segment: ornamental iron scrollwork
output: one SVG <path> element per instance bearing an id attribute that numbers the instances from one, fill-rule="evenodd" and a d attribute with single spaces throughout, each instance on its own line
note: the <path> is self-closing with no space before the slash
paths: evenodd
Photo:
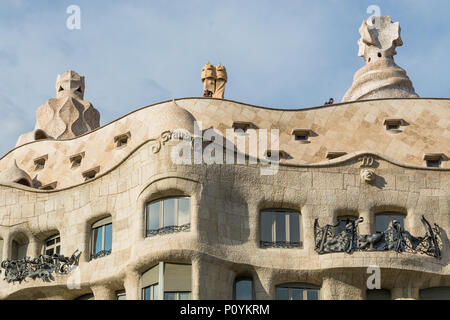
<path id="1" fill-rule="evenodd" d="M 428 221 L 422 215 L 421 220 L 426 231 L 425 237 L 416 237 L 412 235 L 402 227 L 399 221 L 393 220 L 386 231 L 369 235 L 360 235 L 358 231 L 358 225 L 364 221 L 362 217 L 357 220 L 347 219 L 344 230 L 338 233 L 337 228 L 340 223 L 333 225 L 319 226 L 318 219 L 315 219 L 314 226 L 314 232 L 315 250 L 320 254 L 339 252 L 345 252 L 350 254 L 356 251 L 394 251 L 399 253 L 404 252 L 425 254 L 441 260 L 441 255 L 442 241 L 440 235 L 440 227 L 436 224 L 432 227 Z"/>
<path id="2" fill-rule="evenodd" d="M 147 230 L 147 237 L 151 237 L 152 236 L 165 234 L 179 232 L 186 232 L 190 231 L 190 223 L 182 225 L 178 226 L 169 226 L 154 230 Z"/>
<path id="3" fill-rule="evenodd" d="M 102 250 L 96 253 L 91 255 L 91 260 L 97 259 L 107 256 L 111 254 L 112 250 Z"/>
<path id="4" fill-rule="evenodd" d="M 22 259 L 14 260 L 6 260 L 1 263 L 1 268 L 5 269 L 5 280 L 9 283 L 19 281 L 19 283 L 26 280 L 26 278 L 30 278 L 34 280 L 38 278 L 46 282 L 54 281 L 53 273 L 58 274 L 68 274 L 78 266 L 79 260 L 81 253 L 76 250 L 71 257 L 66 257 L 63 255 L 56 254 L 52 255 L 41 255 L 37 258 L 33 259 L 26 257 Z"/>

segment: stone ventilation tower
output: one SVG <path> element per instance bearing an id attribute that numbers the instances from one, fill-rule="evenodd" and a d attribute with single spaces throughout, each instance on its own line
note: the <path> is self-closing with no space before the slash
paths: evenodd
<path id="1" fill-rule="evenodd" d="M 202 68 L 201 79 L 203 83 L 204 97 L 210 97 L 222 99 L 224 98 L 225 90 L 225 86 L 228 80 L 227 75 L 226 69 L 223 65 L 219 64 L 220 65 L 214 66 L 209 62 Z"/>
<path id="2" fill-rule="evenodd" d="M 415 92 L 411 81 L 404 70 L 395 64 L 393 56 L 397 54 L 395 48 L 403 45 L 400 33 L 401 31 L 399 23 L 393 23 L 390 16 L 383 16 L 381 17 L 374 17 L 370 20 L 364 20 L 359 30 L 361 37 L 358 41 L 359 49 L 358 55 L 364 58 L 366 65 L 356 72 L 354 78 L 353 83 L 344 96 L 342 102 L 371 99 L 386 98 L 413 98 L 418 96 Z"/>
<path id="3" fill-rule="evenodd" d="M 90 102 L 84 100 L 85 83 L 84 78 L 74 71 L 68 71 L 57 76 L 56 85 L 56 99 L 50 99 L 36 111 L 36 121 L 35 130 L 20 136 L 16 146 L 32 141 L 44 139 L 52 139 L 61 140 L 70 139 L 79 136 L 99 127 L 100 113 L 94 108 Z"/>

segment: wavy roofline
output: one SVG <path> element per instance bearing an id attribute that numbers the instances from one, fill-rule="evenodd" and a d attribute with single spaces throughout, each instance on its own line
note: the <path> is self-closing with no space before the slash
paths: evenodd
<path id="1" fill-rule="evenodd" d="M 6 157 L 7 155 L 20 148 L 30 144 L 48 141 L 60 142 L 61 141 L 71 141 L 86 136 L 104 128 L 132 114 L 142 110 L 173 101 L 196 100 L 211 100 L 224 101 L 243 105 L 255 108 L 266 110 L 285 112 L 295 112 L 308 111 L 312 110 L 330 108 L 348 105 L 356 103 L 360 103 L 378 101 L 386 101 L 393 100 L 391 101 L 404 100 L 425 100 L 450 101 L 450 98 L 426 98 L 422 97 L 416 98 L 386 98 L 362 100 L 353 101 L 341 103 L 337 103 L 330 105 L 321 105 L 312 107 L 293 109 L 288 109 L 265 107 L 232 100 L 215 98 L 193 97 L 187 97 L 181 98 L 167 100 L 141 107 L 132 111 L 93 130 L 76 137 L 68 139 L 55 140 L 53 139 L 45 139 L 28 142 L 19 146 L 15 147 L 0 157 L 0 161 Z"/>

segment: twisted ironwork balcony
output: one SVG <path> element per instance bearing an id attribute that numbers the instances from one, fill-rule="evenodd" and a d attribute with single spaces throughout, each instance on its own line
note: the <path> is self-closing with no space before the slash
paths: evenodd
<path id="1" fill-rule="evenodd" d="M 268 241 L 260 241 L 260 247 L 263 248 L 300 248 L 304 245 L 303 244 L 302 242 L 298 242 L 278 241 L 274 242 Z"/>
<path id="2" fill-rule="evenodd" d="M 403 229 L 399 221 L 394 220 L 388 228 L 383 232 L 370 235 L 360 235 L 358 229 L 358 224 L 364 221 L 362 217 L 355 221 L 348 220 L 344 230 L 338 233 L 336 231 L 339 224 L 320 227 L 317 218 L 314 223 L 314 232 L 315 250 L 320 254 L 339 252 L 345 252 L 350 254 L 356 251 L 394 251 L 399 253 L 404 252 L 425 254 L 441 260 L 442 240 L 440 236 L 441 232 L 441 228 L 436 224 L 432 227 L 423 215 L 421 219 L 425 229 L 426 233 L 423 237 L 416 237 L 412 235 L 407 231 Z"/>
<path id="3" fill-rule="evenodd" d="M 190 228 L 191 224 L 189 223 L 187 224 L 186 224 L 178 226 L 169 226 L 154 230 L 147 230 L 146 235 L 147 233 L 147 237 L 151 237 L 152 236 L 166 234 L 180 232 L 186 232 L 190 231 Z"/>
<path id="4" fill-rule="evenodd" d="M 103 250 L 91 255 L 91 260 L 97 259 L 107 256 L 111 254 L 112 250 L 111 249 L 109 250 Z"/>
<path id="5" fill-rule="evenodd" d="M 5 280 L 9 283 L 19 281 L 19 284 L 27 278 L 30 278 L 34 280 L 38 278 L 46 282 L 49 282 L 55 280 L 53 274 L 69 274 L 78 264 L 81 253 L 76 250 L 71 257 L 66 257 L 63 255 L 56 254 L 52 255 L 41 255 L 37 258 L 33 259 L 26 257 L 22 259 L 14 260 L 6 260 L 1 263 L 1 268 L 5 269 Z"/>

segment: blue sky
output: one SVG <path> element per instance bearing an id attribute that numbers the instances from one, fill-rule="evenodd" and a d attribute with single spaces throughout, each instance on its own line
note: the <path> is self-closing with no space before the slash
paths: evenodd
<path id="1" fill-rule="evenodd" d="M 0 120 L 3 136 L 0 142 L 0 155 L 13 148 L 19 135 L 35 128 L 35 110 L 48 99 L 55 96 L 55 82 L 57 74 L 72 69 L 86 77 L 86 98 L 100 111 L 102 125 L 140 107 L 167 99 L 202 95 L 201 67 L 209 61 L 214 64 L 221 63 L 227 67 L 229 78 L 225 98 L 263 106 L 279 108 L 300 108 L 321 105 L 330 97 L 340 100 L 352 82 L 355 71 L 363 66 L 363 59 L 357 56 L 358 29 L 362 21 L 370 16 L 366 11 L 369 5 L 379 5 L 382 15 L 389 15 L 401 24 L 404 46 L 397 49 L 396 63 L 406 69 L 418 94 L 423 97 L 449 97 L 450 60 L 447 55 L 450 50 L 450 1 L 377 0 L 284 0 L 280 1 L 258 0 L 229 0 L 225 1 L 195 0 L 135 0 L 131 1 L 85 0 L 0 0 L 0 107 L 4 115 Z M 73 3 L 81 7 L 81 30 L 66 29 L 66 8 Z"/>

